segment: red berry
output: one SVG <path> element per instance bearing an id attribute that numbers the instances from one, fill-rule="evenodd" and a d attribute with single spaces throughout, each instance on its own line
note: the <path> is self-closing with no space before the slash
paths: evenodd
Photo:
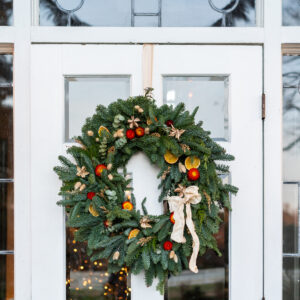
<path id="1" fill-rule="evenodd" d="M 103 221 L 104 226 L 107 228 L 111 225 L 109 220 L 104 220 L 106 221 Z"/>
<path id="2" fill-rule="evenodd" d="M 87 198 L 90 200 L 94 199 L 92 198 L 97 194 L 94 192 L 91 192 L 87 193 Z"/>
<path id="3" fill-rule="evenodd" d="M 169 127 L 171 127 L 171 124 L 172 126 L 174 122 L 172 120 L 168 120 L 164 123 Z"/>
<path id="4" fill-rule="evenodd" d="M 101 176 L 101 172 L 102 173 L 104 169 L 107 169 L 106 165 L 102 164 L 98 164 L 100 165 L 97 165 L 95 169 L 95 173 L 97 176 Z"/>
<path id="5" fill-rule="evenodd" d="M 173 211 L 172 213 L 171 213 L 169 218 L 170 218 L 171 223 L 175 224 L 174 213 Z"/>
<path id="6" fill-rule="evenodd" d="M 163 245 L 164 250 L 168 251 L 172 250 L 173 244 L 171 241 L 166 241 Z"/>
<path id="7" fill-rule="evenodd" d="M 139 137 L 140 137 L 144 136 L 145 132 L 144 128 L 143 127 L 139 127 L 135 129 L 135 134 Z"/>
<path id="8" fill-rule="evenodd" d="M 188 172 L 187 175 L 189 180 L 191 181 L 195 181 L 195 180 L 199 179 L 200 175 L 200 174 L 199 170 L 195 168 L 191 168 Z"/>
<path id="9" fill-rule="evenodd" d="M 135 131 L 131 129 L 128 129 L 126 132 L 126 137 L 130 140 L 134 138 L 135 136 Z"/>

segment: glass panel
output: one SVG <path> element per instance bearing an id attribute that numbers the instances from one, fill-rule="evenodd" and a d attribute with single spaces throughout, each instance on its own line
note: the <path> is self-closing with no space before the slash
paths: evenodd
<path id="1" fill-rule="evenodd" d="M 283 300 L 300 300 L 300 275 L 299 271 L 300 267 L 300 262 L 299 257 L 285 257 L 283 260 Z"/>
<path id="2" fill-rule="evenodd" d="M 104 0 L 83 0 L 82 7 L 78 6 L 81 0 L 58 0 L 59 6 L 55 1 L 49 0 L 40 0 L 40 25 L 45 26 L 149 26 L 180 27 L 199 27 L 222 26 L 256 26 L 255 5 L 255 0 L 188 0 L 112 0 L 108 1 Z M 136 21 L 136 13 L 152 14 L 157 13 L 157 20 L 161 17 L 161 21 L 153 22 L 145 21 L 150 16 L 143 16 L 144 22 Z M 222 14 L 216 11 L 220 8 L 226 12 L 226 17 L 222 20 Z M 75 9 L 75 13 L 70 13 L 64 9 Z M 229 13 L 230 7 L 234 9 Z"/>
<path id="3" fill-rule="evenodd" d="M 127 270 L 125 267 L 119 272 L 115 274 L 109 274 L 107 271 L 107 264 L 106 260 L 102 260 L 94 262 L 91 262 L 89 257 L 86 253 L 86 244 L 74 241 L 74 229 L 67 228 L 67 287 L 67 300 L 113 300 L 117 299 L 130 300 L 130 289 L 128 284 L 127 286 Z"/>
<path id="4" fill-rule="evenodd" d="M 75 136 L 81 134 L 81 128 L 84 123 L 86 118 L 94 114 L 97 105 L 101 104 L 106 106 L 111 102 L 118 98 L 127 99 L 130 95 L 130 76 L 100 76 L 98 77 L 66 77 L 65 81 L 66 93 L 65 100 L 66 98 L 65 133 L 66 141 L 70 141 Z"/>
<path id="5" fill-rule="evenodd" d="M 13 300 L 14 298 L 14 256 L 12 255 L 0 255 L 0 299 L 5 300 Z"/>
<path id="6" fill-rule="evenodd" d="M 13 0 L 1 0 L 0 3 L 0 26 L 5 25 L 12 25 L 13 21 Z"/>
<path id="7" fill-rule="evenodd" d="M 229 243 L 229 212 L 226 210 L 221 210 L 219 215 L 223 222 L 220 227 L 219 231 L 215 236 L 220 251 L 223 256 L 219 256 L 216 252 L 210 249 L 202 256 L 198 256 L 197 263 L 199 270 L 198 274 L 195 274 L 188 270 L 183 271 L 179 276 L 168 278 L 168 287 L 167 292 L 164 298 L 166 300 L 181 300 L 185 299 L 194 300 L 229 300 Z M 230 176 L 222 176 L 224 183 L 230 183 Z"/>
<path id="8" fill-rule="evenodd" d="M 285 26 L 299 26 L 300 24 L 300 1 L 296 0 L 282 0 L 282 24 Z"/>
<path id="9" fill-rule="evenodd" d="M 13 91 L 12 88 L 3 88 L 2 89 L 0 85 L 0 125 L 1 123 L 0 130 L 0 178 L 13 178 L 13 94 L 12 96 Z"/>
<path id="10" fill-rule="evenodd" d="M 14 213 L 13 215 L 14 207 L 14 203 L 13 196 L 14 198 L 13 192 L 14 194 L 13 187 L 13 183 L 8 183 L 0 182 L 0 255 L 3 250 L 14 250 Z"/>
<path id="11" fill-rule="evenodd" d="M 6 54 L 8 55 L 0 55 L 0 86 L 7 86 L 7 82 L 11 84 L 13 79 L 13 73 L 12 66 L 13 66 L 12 62 L 13 58 L 12 55 Z M 3 84 L 6 83 L 6 85 Z"/>
<path id="12" fill-rule="evenodd" d="M 296 56 L 284 56 L 283 59 L 283 178 L 284 182 L 283 187 L 283 300 L 300 300 L 300 290 L 299 285 L 300 277 L 300 268 L 299 264 L 300 252 L 300 235 L 299 228 L 300 220 L 299 216 L 300 210 L 299 203 L 300 205 L 300 171 L 299 167 L 300 159 L 300 92 L 299 86 L 300 78 L 300 57 Z"/>
<path id="13" fill-rule="evenodd" d="M 213 138 L 220 140 L 229 140 L 228 119 L 228 99 L 229 95 L 228 90 L 228 76 L 165 76 L 163 79 L 163 95 L 164 103 L 176 105 L 180 102 L 184 102 L 187 110 L 192 111 L 195 107 L 199 106 L 199 109 L 196 115 L 196 122 L 202 120 L 203 122 L 204 129 L 209 130 L 211 133 Z"/>

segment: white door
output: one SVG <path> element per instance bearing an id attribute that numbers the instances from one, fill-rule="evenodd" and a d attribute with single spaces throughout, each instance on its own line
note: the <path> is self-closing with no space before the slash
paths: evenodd
<path id="1" fill-rule="evenodd" d="M 143 82 L 152 83 L 158 104 L 166 103 L 173 104 L 183 100 L 189 110 L 199 105 L 198 119 L 204 121 L 204 127 L 211 131 L 213 137 L 237 158 L 231 165 L 231 178 L 223 178 L 239 187 L 238 195 L 232 198 L 232 211 L 221 229 L 218 239 L 223 257 L 219 258 L 211 251 L 199 260 L 199 274 L 193 275 L 186 271 L 180 276 L 169 279 L 167 292 L 169 300 L 189 299 L 196 296 L 200 299 L 213 299 L 250 300 L 261 299 L 263 282 L 262 221 L 262 127 L 261 114 L 262 74 L 262 49 L 258 46 L 174 46 L 155 45 L 152 52 L 140 45 L 32 45 L 31 149 L 32 219 L 32 300 L 55 300 L 76 299 L 76 295 L 88 295 L 94 299 L 113 299 L 128 291 L 125 284 L 122 291 L 116 291 L 109 274 L 105 273 L 105 263 L 92 266 L 84 256 L 84 250 L 72 240 L 71 233 L 65 234 L 63 209 L 56 206 L 60 182 L 52 170 L 57 163 L 57 156 L 65 151 L 72 136 L 80 133 L 80 128 L 85 118 L 91 115 L 97 104 L 107 104 L 115 99 L 143 93 Z M 128 166 L 133 175 L 133 183 L 137 199 L 158 197 L 156 171 L 141 154 L 131 159 Z M 131 278 L 131 300 L 164 299 L 152 288 L 145 288 L 141 274 Z M 148 211 L 160 213 L 162 209 L 157 202 Z"/>

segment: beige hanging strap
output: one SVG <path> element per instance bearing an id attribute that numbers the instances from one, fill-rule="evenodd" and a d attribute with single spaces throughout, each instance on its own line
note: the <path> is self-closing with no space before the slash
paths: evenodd
<path id="1" fill-rule="evenodd" d="M 153 53 L 154 45 L 152 44 L 144 44 L 143 47 L 142 63 L 143 81 L 143 88 L 144 90 L 147 88 L 152 87 L 152 83 L 153 67 Z"/>

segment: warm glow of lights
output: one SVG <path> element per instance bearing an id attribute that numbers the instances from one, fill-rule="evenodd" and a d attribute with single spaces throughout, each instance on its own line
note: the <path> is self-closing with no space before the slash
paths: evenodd
<path id="1" fill-rule="evenodd" d="M 74 244 L 77 242 L 74 240 L 71 242 Z"/>
<path id="2" fill-rule="evenodd" d="M 84 266 L 80 266 L 80 269 L 83 270 L 84 268 Z"/>
<path id="3" fill-rule="evenodd" d="M 94 288 L 91 286 L 87 287 L 91 290 Z"/>
<path id="4" fill-rule="evenodd" d="M 83 284 L 83 286 L 86 286 L 87 285 L 87 281 L 84 281 Z"/>
<path id="5" fill-rule="evenodd" d="M 104 293 L 105 297 L 107 294 L 108 293 Z"/>
<path id="6" fill-rule="evenodd" d="M 110 275 L 108 273 L 104 273 L 106 274 L 104 275 L 108 277 Z"/>
<path id="7" fill-rule="evenodd" d="M 189 92 L 188 97 L 191 98 L 193 97 L 193 93 L 191 92 Z"/>
<path id="8" fill-rule="evenodd" d="M 107 290 L 110 292 L 113 290 L 109 289 Z"/>
<path id="9" fill-rule="evenodd" d="M 74 289 L 78 291 L 79 289 L 79 287 L 77 287 Z"/>
<path id="10" fill-rule="evenodd" d="M 88 279 L 88 283 L 91 284 L 91 279 Z"/>
<path id="11" fill-rule="evenodd" d="M 99 283 L 103 283 L 102 282 L 101 278 L 100 280 L 98 280 Z"/>
<path id="12" fill-rule="evenodd" d="M 100 262 L 99 265 L 100 266 L 104 265 Z"/>
<path id="13" fill-rule="evenodd" d="M 104 289 L 108 289 L 108 287 L 106 286 L 104 286 Z"/>
<path id="14" fill-rule="evenodd" d="M 123 279 L 123 277 L 120 276 L 119 279 L 121 282 Z"/>
<path id="15" fill-rule="evenodd" d="M 72 250 L 76 253 L 78 250 L 75 248 Z"/>
<path id="16" fill-rule="evenodd" d="M 94 262 L 94 265 L 97 265 L 97 262 Z"/>
<path id="17" fill-rule="evenodd" d="M 87 260 L 83 260 L 85 261 L 83 262 L 87 264 L 89 262 Z"/>
<path id="18" fill-rule="evenodd" d="M 121 270 L 120 274 L 122 275 L 123 273 Z"/>

